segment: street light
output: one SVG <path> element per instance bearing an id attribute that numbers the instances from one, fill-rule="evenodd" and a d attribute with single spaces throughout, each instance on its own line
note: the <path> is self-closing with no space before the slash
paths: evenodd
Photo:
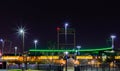
<path id="1" fill-rule="evenodd" d="M 38 40 L 34 40 L 35 46 L 35 51 L 37 47 Z"/>
<path id="2" fill-rule="evenodd" d="M 111 37 L 112 41 L 112 49 L 114 49 L 114 39 L 117 37 L 114 35 L 109 36 Z"/>
<path id="3" fill-rule="evenodd" d="M 5 41 L 2 39 L 0 39 L 0 42 L 2 42 L 2 55 L 4 54 L 3 50 L 4 52 L 3 48 L 4 50 L 4 45 Z"/>
<path id="4" fill-rule="evenodd" d="M 67 44 L 67 31 L 68 23 L 65 23 L 64 27 L 65 25 L 65 44 Z"/>
<path id="5" fill-rule="evenodd" d="M 14 47 L 15 51 L 15 57 L 17 53 L 17 48 L 19 47 L 16 46 Z"/>
<path id="6" fill-rule="evenodd" d="M 22 34 L 22 53 L 24 54 L 24 40 L 25 35 L 26 31 L 25 33 L 25 28 L 21 27 L 22 28 L 18 28 L 18 32 L 21 36 Z M 22 67 L 22 71 L 24 71 L 24 67 L 26 67 L 24 61 L 24 55 L 23 56 L 23 62 Z"/>
<path id="7" fill-rule="evenodd" d="M 80 51 L 79 51 L 81 47 L 82 46 L 76 46 L 78 51 L 78 55 L 80 55 Z"/>
<path id="8" fill-rule="evenodd" d="M 2 50 L 1 51 L 3 55 L 5 52 L 4 48 L 5 50 L 5 43 L 9 42 L 10 44 L 9 48 L 11 49 L 12 43 L 12 41 L 4 39 L 0 39 L 0 42 L 2 42 Z M 9 53 L 9 51 L 6 52 Z"/>
<path id="9" fill-rule="evenodd" d="M 65 25 L 65 43 L 67 46 L 67 31 L 68 23 L 65 23 L 64 27 Z M 66 63 L 65 67 L 65 71 L 67 71 L 67 62 L 68 52 L 66 51 L 65 53 L 64 51 Z M 67 48 L 66 47 L 66 49 L 67 49 Z"/>
<path id="10" fill-rule="evenodd" d="M 24 28 L 20 28 L 19 30 L 19 34 L 23 35 L 22 36 L 22 47 L 23 49 L 22 48 L 24 54 L 24 42 L 25 30 Z"/>
<path id="11" fill-rule="evenodd" d="M 34 40 L 35 48 L 36 51 L 38 40 Z M 36 57 L 36 53 L 35 51 L 35 55 Z"/>

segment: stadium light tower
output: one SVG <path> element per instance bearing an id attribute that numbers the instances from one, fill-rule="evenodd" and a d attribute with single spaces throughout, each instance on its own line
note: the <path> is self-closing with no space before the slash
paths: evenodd
<path id="1" fill-rule="evenodd" d="M 112 46 L 111 46 L 113 50 L 114 48 L 114 39 L 117 37 L 114 35 L 109 36 L 111 37 L 112 41 Z"/>

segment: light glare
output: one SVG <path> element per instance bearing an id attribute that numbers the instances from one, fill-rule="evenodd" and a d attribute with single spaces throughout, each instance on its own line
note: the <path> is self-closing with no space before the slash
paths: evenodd
<path id="1" fill-rule="evenodd" d="M 77 46 L 78 49 L 82 48 L 80 47 L 82 46 Z"/>
<path id="2" fill-rule="evenodd" d="M 24 33 L 24 29 L 19 29 L 20 34 L 21 33 Z"/>
<path id="3" fill-rule="evenodd" d="M 65 27 L 69 26 L 68 25 L 68 23 L 65 23 Z"/>
<path id="4" fill-rule="evenodd" d="M 39 40 L 34 40 L 34 43 L 37 43 L 38 41 Z"/>
<path id="5" fill-rule="evenodd" d="M 111 35 L 111 39 L 112 37 L 113 39 L 117 37 L 115 35 Z"/>
<path id="6" fill-rule="evenodd" d="M 66 52 L 64 52 L 65 55 L 69 55 L 68 54 L 67 50 Z"/>
<path id="7" fill-rule="evenodd" d="M 3 42 L 3 39 L 0 39 L 1 42 Z"/>
<path id="8" fill-rule="evenodd" d="M 26 29 L 23 27 L 18 27 L 17 32 L 17 33 L 21 35 L 22 33 L 24 35 L 26 33 Z"/>

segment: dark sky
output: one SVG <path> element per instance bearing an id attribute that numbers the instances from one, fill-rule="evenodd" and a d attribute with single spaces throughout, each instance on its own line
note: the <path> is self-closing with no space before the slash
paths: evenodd
<path id="1" fill-rule="evenodd" d="M 20 46 L 21 42 L 19 37 L 17 36 L 16 31 L 17 27 L 23 26 L 27 29 L 27 33 L 25 37 L 25 45 L 28 49 L 33 46 L 33 39 L 37 38 L 39 41 L 39 46 L 43 46 L 42 47 L 46 46 L 48 40 L 56 41 L 57 34 L 56 31 L 56 26 L 63 27 L 64 23 L 67 22 L 68 22 L 70 26 L 68 27 L 73 28 L 75 28 L 76 32 L 76 38 L 77 44 L 79 44 L 84 47 L 106 46 L 108 45 L 106 41 L 110 36 L 112 34 L 118 35 L 117 36 L 116 43 L 120 43 L 120 38 L 119 40 L 120 34 L 120 28 L 119 24 L 120 24 L 119 8 L 118 4 L 114 3 L 115 2 L 96 1 L 83 1 L 70 1 L 52 0 L 54 1 L 49 0 L 29 1 L 15 1 L 7 0 L 9 1 L 0 2 L 0 38 L 2 38 L 10 40 L 13 42 L 13 46 L 15 45 Z"/>

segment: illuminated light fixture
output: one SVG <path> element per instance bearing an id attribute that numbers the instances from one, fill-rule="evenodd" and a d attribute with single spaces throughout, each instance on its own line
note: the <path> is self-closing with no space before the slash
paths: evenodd
<path id="1" fill-rule="evenodd" d="M 66 55 L 70 54 L 66 51 L 63 53 Z"/>
<path id="2" fill-rule="evenodd" d="M 3 39 L 0 39 L 1 42 L 3 42 Z"/>
<path id="3" fill-rule="evenodd" d="M 35 48 L 36 51 L 38 40 L 34 40 Z"/>
<path id="4" fill-rule="evenodd" d="M 113 39 L 117 37 L 114 35 L 109 36 Z"/>
<path id="5" fill-rule="evenodd" d="M 109 36 L 111 37 L 112 41 L 112 46 L 111 46 L 113 50 L 114 48 L 114 39 L 117 37 L 114 35 Z"/>
<path id="6" fill-rule="evenodd" d="M 41 56 L 37 59 L 59 59 L 59 56 Z"/>
<path id="7" fill-rule="evenodd" d="M 23 27 L 18 27 L 17 32 L 18 30 L 18 34 L 21 34 L 19 35 L 24 34 L 26 33 L 26 31 L 24 27 Z"/>
<path id="8" fill-rule="evenodd" d="M 37 43 L 38 41 L 39 40 L 34 40 L 34 43 Z"/>
<path id="9" fill-rule="evenodd" d="M 68 25 L 68 23 L 65 23 L 65 27 L 69 26 Z"/>
<path id="10" fill-rule="evenodd" d="M 19 56 L 4 56 L 3 55 L 2 60 L 18 60 Z"/>
<path id="11" fill-rule="evenodd" d="M 93 56 L 76 56 L 76 59 L 93 59 Z"/>
<path id="12" fill-rule="evenodd" d="M 120 56 L 115 56 L 115 59 L 120 59 Z"/>

